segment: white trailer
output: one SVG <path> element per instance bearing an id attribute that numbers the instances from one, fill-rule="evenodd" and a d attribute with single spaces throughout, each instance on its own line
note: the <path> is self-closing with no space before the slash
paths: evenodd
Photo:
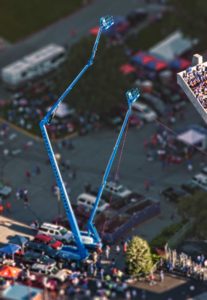
<path id="1" fill-rule="evenodd" d="M 51 44 L 31 54 L 26 56 L 19 60 L 5 67 L 1 71 L 1 77 L 3 82 L 7 85 L 11 87 L 18 87 L 23 83 L 34 78 L 41 76 L 57 68 L 60 64 L 64 62 L 66 58 L 66 52 L 64 47 L 55 44 Z"/>

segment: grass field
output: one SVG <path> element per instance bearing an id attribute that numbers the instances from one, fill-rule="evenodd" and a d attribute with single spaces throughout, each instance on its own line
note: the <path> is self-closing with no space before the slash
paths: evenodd
<path id="1" fill-rule="evenodd" d="M 143 29 L 139 34 L 130 36 L 129 37 L 126 41 L 127 46 L 132 49 L 135 51 L 139 49 L 146 50 L 147 50 L 156 44 L 160 41 L 165 38 L 174 31 L 178 29 L 177 25 L 176 24 L 176 17 L 172 14 L 169 13 L 165 15 L 162 19 L 155 22 Z"/>
<path id="2" fill-rule="evenodd" d="M 14 42 L 20 39 L 25 37 L 30 34 L 41 29 L 55 21 L 71 13 L 77 9 L 82 6 L 83 0 L 0 0 L 0 36 L 1 36 L 11 42 Z"/>

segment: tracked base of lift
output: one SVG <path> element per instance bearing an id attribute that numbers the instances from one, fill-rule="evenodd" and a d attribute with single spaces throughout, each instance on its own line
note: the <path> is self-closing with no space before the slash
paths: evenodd
<path id="1" fill-rule="evenodd" d="M 207 124 L 207 109 L 204 108 L 196 97 L 192 90 L 188 85 L 184 79 L 183 76 L 184 72 L 186 72 L 186 70 L 183 71 L 178 73 L 177 74 L 177 82 L 180 86 L 184 92 L 195 108 L 201 116 L 206 124 Z M 199 65 L 207 67 L 207 62 L 203 62 L 203 57 L 200 55 L 196 54 L 193 56 L 192 63 L 192 67 L 191 65 L 192 70 L 197 69 L 195 68 Z"/>

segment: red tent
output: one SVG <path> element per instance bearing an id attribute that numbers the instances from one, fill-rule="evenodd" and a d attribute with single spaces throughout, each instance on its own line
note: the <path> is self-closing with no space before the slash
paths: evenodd
<path id="1" fill-rule="evenodd" d="M 146 66 L 147 67 L 152 70 L 156 71 L 160 71 L 167 68 L 167 63 L 161 60 L 154 58 L 154 60 L 147 63 Z"/>
<path id="2" fill-rule="evenodd" d="M 14 279 L 18 278 L 19 274 L 21 273 L 21 269 L 16 267 L 7 266 L 3 266 L 0 270 L 0 277 L 9 278 L 14 278 Z"/>
<path id="3" fill-rule="evenodd" d="M 191 62 L 186 59 L 182 58 L 177 58 L 171 62 L 170 65 L 171 68 L 179 70 L 183 70 L 187 68 L 191 65 Z"/>
<path id="4" fill-rule="evenodd" d="M 120 69 L 121 72 L 126 75 L 129 74 L 134 73 L 136 70 L 136 68 L 130 64 L 125 64 L 121 66 Z"/>
<path id="5" fill-rule="evenodd" d="M 154 56 L 153 56 L 141 51 L 137 52 L 133 57 L 132 60 L 137 63 L 144 65 L 152 61 L 154 61 L 155 57 L 154 59 Z"/>

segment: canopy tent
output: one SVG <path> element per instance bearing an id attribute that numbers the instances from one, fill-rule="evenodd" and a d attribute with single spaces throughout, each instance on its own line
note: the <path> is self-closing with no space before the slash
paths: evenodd
<path id="1" fill-rule="evenodd" d="M 155 57 L 145 52 L 140 51 L 138 52 L 132 57 L 132 61 L 139 64 L 144 65 L 150 62 L 155 60 Z"/>
<path id="2" fill-rule="evenodd" d="M 126 75 L 136 72 L 136 68 L 130 64 L 125 64 L 121 66 L 119 70 L 120 70 L 122 74 Z"/>
<path id="3" fill-rule="evenodd" d="M 191 62 L 186 59 L 182 58 L 178 58 L 174 59 L 174 60 L 170 62 L 169 66 L 173 69 L 179 70 L 183 70 L 187 68 L 191 65 Z"/>
<path id="4" fill-rule="evenodd" d="M 23 247 L 29 240 L 29 238 L 23 236 L 17 235 L 13 237 L 12 236 L 11 242 L 15 244 L 16 245 L 20 245 L 18 246 Z"/>
<path id="5" fill-rule="evenodd" d="M 21 269 L 16 267 L 7 266 L 3 266 L 0 270 L 0 277 L 7 278 L 12 278 L 14 279 L 18 277 L 21 272 Z"/>
<path id="6" fill-rule="evenodd" d="M 1 248 L 0 247 L 0 252 L 8 255 L 13 255 L 21 249 L 22 248 L 18 245 L 14 244 L 7 244 L 7 245 Z"/>
<path id="7" fill-rule="evenodd" d="M 184 37 L 183 33 L 179 30 L 174 32 L 166 38 L 157 44 L 148 51 L 153 55 L 157 55 L 168 61 L 172 60 L 176 57 L 180 56 L 181 55 L 185 52 L 191 49 L 193 45 L 194 45 L 199 41 L 195 39 L 194 40 Z"/>
<path id="8" fill-rule="evenodd" d="M 177 140 L 181 141 L 182 142 L 191 146 L 193 146 L 197 144 L 206 140 L 206 135 L 199 132 L 194 129 L 190 129 L 182 133 L 177 136 Z"/>
<path id="9" fill-rule="evenodd" d="M 165 62 L 161 60 L 156 59 L 153 61 L 151 61 L 146 64 L 146 67 L 150 69 L 155 71 L 159 71 L 163 70 L 167 68 L 167 63 L 165 63 Z"/>

